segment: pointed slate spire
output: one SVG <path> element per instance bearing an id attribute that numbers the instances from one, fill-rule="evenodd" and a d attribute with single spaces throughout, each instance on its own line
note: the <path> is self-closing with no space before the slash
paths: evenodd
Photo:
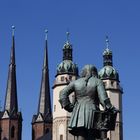
<path id="1" fill-rule="evenodd" d="M 4 109 L 8 111 L 9 113 L 14 112 L 12 111 L 18 112 L 18 106 L 17 95 L 17 91 L 16 76 L 16 71 L 15 56 L 15 36 L 14 34 L 15 28 L 16 27 L 12 26 L 12 44 L 10 58 L 9 71 L 8 76 L 7 87 L 6 92 L 5 105 Z"/>
<path id="2" fill-rule="evenodd" d="M 46 32 L 45 45 L 44 59 L 42 73 L 42 78 L 40 91 L 40 95 L 38 109 L 38 114 L 40 113 L 44 116 L 50 114 L 51 116 L 51 108 L 50 93 L 50 89 L 49 80 L 49 76 L 48 61 L 48 50 L 47 46 L 48 48 L 47 37 L 48 32 L 46 29 L 45 34 Z"/>

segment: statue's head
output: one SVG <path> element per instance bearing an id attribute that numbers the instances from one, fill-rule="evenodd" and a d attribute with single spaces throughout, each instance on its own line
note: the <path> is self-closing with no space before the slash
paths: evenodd
<path id="1" fill-rule="evenodd" d="M 97 68 L 94 66 L 90 64 L 89 65 L 85 65 L 82 69 L 81 73 L 81 77 L 83 77 L 96 76 L 97 78 L 98 75 Z"/>

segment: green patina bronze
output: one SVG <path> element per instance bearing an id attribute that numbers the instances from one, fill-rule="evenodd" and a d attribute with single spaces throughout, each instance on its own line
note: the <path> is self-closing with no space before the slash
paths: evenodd
<path id="1" fill-rule="evenodd" d="M 115 70 L 116 69 L 111 66 L 104 66 L 99 72 L 98 74 L 100 79 L 105 79 L 110 78 L 108 79 L 118 80 L 119 82 L 119 77 L 118 72 Z"/>
<path id="2" fill-rule="evenodd" d="M 115 127 L 109 124 L 116 121 L 115 120 L 117 111 L 111 104 L 104 87 L 102 80 L 99 79 L 97 73 L 97 68 L 92 65 L 86 65 L 83 69 L 81 73 L 81 77 L 78 79 L 72 82 L 65 88 L 60 92 L 59 100 L 63 108 L 69 112 L 72 112 L 71 117 L 69 124 L 69 132 L 75 136 L 76 136 L 78 140 L 94 140 L 98 139 L 102 140 L 106 140 L 106 133 L 109 129 L 113 129 Z M 69 95 L 74 92 L 75 94 L 75 102 L 71 103 L 69 99 Z M 100 103 L 103 106 L 105 111 L 101 112 L 99 108 Z"/>
<path id="3" fill-rule="evenodd" d="M 77 73 L 78 69 L 76 64 L 74 63 L 72 62 L 74 61 L 68 60 L 63 60 L 57 67 L 57 72 L 58 74 L 63 73 L 70 73 L 74 75 L 74 74 L 77 75 Z"/>

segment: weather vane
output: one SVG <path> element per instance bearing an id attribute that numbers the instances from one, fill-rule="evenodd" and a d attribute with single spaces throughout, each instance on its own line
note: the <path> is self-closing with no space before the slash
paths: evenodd
<path id="1" fill-rule="evenodd" d="M 12 34 L 14 37 L 15 33 L 15 26 L 13 24 L 12 29 Z"/>
<path id="2" fill-rule="evenodd" d="M 107 35 L 106 37 L 106 46 L 108 50 L 109 48 L 109 39 Z"/>
<path id="3" fill-rule="evenodd" d="M 66 32 L 67 38 L 67 42 L 69 42 L 70 33 L 68 31 Z"/>
<path id="4" fill-rule="evenodd" d="M 45 40 L 47 40 L 48 36 L 48 30 L 46 28 L 45 33 Z"/>

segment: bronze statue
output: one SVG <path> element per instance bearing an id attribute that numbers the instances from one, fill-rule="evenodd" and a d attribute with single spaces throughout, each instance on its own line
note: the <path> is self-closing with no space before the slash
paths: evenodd
<path id="1" fill-rule="evenodd" d="M 77 136 L 77 140 L 88 140 L 103 139 L 107 136 L 104 136 L 108 130 L 110 126 L 108 126 L 108 121 L 110 121 L 108 118 L 108 113 L 100 113 L 99 104 L 101 104 L 104 108 L 105 112 L 109 112 L 113 114 L 115 113 L 116 115 L 116 109 L 111 104 L 104 87 L 103 82 L 99 79 L 98 78 L 97 70 L 95 66 L 91 65 L 85 65 L 81 73 L 81 77 L 78 79 L 74 81 L 70 82 L 70 84 L 60 92 L 60 100 L 59 100 L 63 108 L 69 112 L 72 112 L 70 121 L 69 126 L 69 132 L 75 136 Z M 75 104 L 71 103 L 69 99 L 69 95 L 74 92 L 75 94 Z"/>

